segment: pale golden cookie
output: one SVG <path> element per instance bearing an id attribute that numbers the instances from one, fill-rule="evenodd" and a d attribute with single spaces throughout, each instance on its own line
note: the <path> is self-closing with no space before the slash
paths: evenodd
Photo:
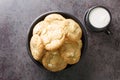
<path id="1" fill-rule="evenodd" d="M 66 33 L 66 37 L 73 41 L 75 41 L 79 40 L 82 36 L 82 31 L 78 23 L 77 24 L 74 20 L 70 19 L 66 19 L 66 26 L 67 24 Z"/>
<path id="2" fill-rule="evenodd" d="M 30 47 L 33 58 L 38 61 L 40 60 L 44 53 L 43 54 L 44 46 L 40 37 L 41 36 L 35 35 L 33 35 L 30 42 Z"/>
<path id="3" fill-rule="evenodd" d="M 50 23 L 54 21 L 54 20 L 57 21 L 55 20 L 61 21 L 66 19 L 61 15 L 59 14 L 49 14 L 49 15 L 45 17 L 44 21 L 46 21 Z"/>
<path id="4" fill-rule="evenodd" d="M 62 70 L 66 68 L 67 64 L 62 58 L 60 55 L 61 54 L 57 51 L 47 51 L 49 52 L 45 53 L 45 55 L 42 60 L 43 66 L 47 69 L 53 72 L 56 72 Z"/>
<path id="5" fill-rule="evenodd" d="M 80 50 L 81 50 L 83 45 L 82 40 L 80 40 L 77 42 L 79 45 Z"/>
<path id="6" fill-rule="evenodd" d="M 59 48 L 63 43 L 65 38 L 65 33 L 63 27 L 64 29 L 64 23 L 61 22 L 61 25 L 59 25 L 59 22 L 55 21 L 53 23 L 49 24 L 47 28 L 44 30 L 43 31 L 41 34 L 41 37 L 45 46 L 45 49 L 48 50 L 55 50 Z"/>
<path id="7" fill-rule="evenodd" d="M 82 45 L 82 41 L 81 40 L 77 42 L 67 41 L 65 41 L 65 42 L 61 48 L 60 51 L 61 55 L 68 64 L 74 64 L 78 62 L 80 58 Z"/>
<path id="8" fill-rule="evenodd" d="M 48 26 L 48 23 L 44 21 L 39 21 L 41 22 L 37 23 L 33 29 L 33 35 L 36 34 L 40 35 L 43 30 Z"/>

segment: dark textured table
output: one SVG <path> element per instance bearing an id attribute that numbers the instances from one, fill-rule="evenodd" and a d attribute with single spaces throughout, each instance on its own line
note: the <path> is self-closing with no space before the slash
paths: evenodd
<path id="1" fill-rule="evenodd" d="M 120 0 L 0 0 L 0 80 L 120 80 Z M 41 68 L 40 68 L 34 63 L 33 62 L 28 55 L 26 48 L 26 43 L 27 31 L 30 27 L 30 25 L 34 19 L 40 15 L 41 14 L 45 12 L 54 10 L 67 12 L 72 14 L 75 15 L 83 24 L 83 17 L 86 10 L 91 7 L 98 5 L 102 5 L 106 7 L 111 11 L 112 15 L 112 22 L 110 26 L 110 29 L 112 32 L 114 34 L 109 36 L 102 32 L 103 33 L 97 33 L 89 31 L 88 32 L 88 47 L 87 51 L 82 57 L 79 63 L 76 65 L 64 71 L 63 71 L 56 73 L 52 73 Z"/>

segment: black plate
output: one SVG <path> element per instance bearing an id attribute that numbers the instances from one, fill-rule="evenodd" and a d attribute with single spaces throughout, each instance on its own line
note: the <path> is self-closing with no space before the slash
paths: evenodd
<path id="1" fill-rule="evenodd" d="M 82 31 L 83 35 L 82 33 L 82 39 L 83 45 L 81 53 L 83 55 L 85 52 L 87 48 L 88 39 L 87 38 L 87 33 L 85 28 L 77 18 L 70 14 L 69 13 L 61 12 L 55 11 L 57 12 L 53 11 L 52 12 L 48 12 L 41 15 L 37 18 L 34 20 L 29 29 L 27 35 L 27 40 L 26 45 L 28 53 L 31 58 L 35 64 L 36 64 L 40 67 L 44 69 L 46 69 L 42 67 L 44 66 L 39 62 L 35 60 L 32 56 L 30 49 L 30 40 L 32 36 L 34 26 L 39 22 L 43 20 L 44 20 L 45 17 L 50 14 L 55 13 L 61 14 L 62 16 L 66 18 L 70 18 L 74 20 L 81 26 Z M 73 65 L 68 65 L 66 68 L 66 69 L 72 66 Z"/>

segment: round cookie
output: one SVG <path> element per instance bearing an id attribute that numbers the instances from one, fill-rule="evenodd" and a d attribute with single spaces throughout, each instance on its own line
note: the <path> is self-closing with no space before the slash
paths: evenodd
<path id="1" fill-rule="evenodd" d="M 56 72 L 62 70 L 66 68 L 67 64 L 62 58 L 60 55 L 61 54 L 57 51 L 49 51 L 45 53 L 45 55 L 42 60 L 43 66 L 47 69 L 53 72 Z"/>
<path id="2" fill-rule="evenodd" d="M 52 22 L 55 20 L 61 21 L 66 19 L 61 15 L 59 14 L 49 14 L 49 15 L 45 17 L 44 21 L 51 23 Z"/>
<path id="3" fill-rule="evenodd" d="M 65 42 L 61 48 L 60 49 L 61 56 L 62 56 L 65 61 L 69 64 L 74 64 L 78 62 L 80 58 L 81 54 L 82 42 L 81 40 L 77 42 L 67 41 L 65 41 Z"/>
<path id="4" fill-rule="evenodd" d="M 45 46 L 45 49 L 48 50 L 55 50 L 59 48 L 63 43 L 65 38 L 64 26 L 64 22 L 62 23 L 63 22 L 54 21 L 54 22 L 48 25 L 46 29 L 45 28 L 41 34 L 41 37 L 43 42 Z"/>
<path id="5" fill-rule="evenodd" d="M 30 47 L 33 58 L 38 61 L 42 58 L 43 54 L 44 46 L 40 37 L 40 36 L 37 35 L 33 35 L 30 41 Z"/>
<path id="6" fill-rule="evenodd" d="M 36 34 L 40 35 L 43 30 L 48 26 L 48 23 L 44 21 L 39 21 L 41 22 L 37 23 L 33 29 L 33 35 Z"/>
<path id="7" fill-rule="evenodd" d="M 75 41 L 79 40 L 82 36 L 82 31 L 78 23 L 77 24 L 74 20 L 70 19 L 66 19 L 66 26 L 67 24 L 66 33 L 66 37 L 73 41 Z"/>

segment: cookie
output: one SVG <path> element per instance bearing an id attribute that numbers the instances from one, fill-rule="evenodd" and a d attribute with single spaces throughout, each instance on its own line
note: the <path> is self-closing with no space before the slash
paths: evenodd
<path id="1" fill-rule="evenodd" d="M 62 58 L 60 55 L 59 51 L 55 50 L 57 51 L 49 51 L 45 53 L 45 55 L 42 60 L 43 66 L 47 69 L 53 72 L 56 72 L 62 70 L 66 68 L 67 64 Z"/>
<path id="2" fill-rule="evenodd" d="M 81 54 L 82 43 L 81 40 L 77 42 L 67 41 L 65 41 L 65 42 L 61 48 L 60 49 L 61 56 L 62 56 L 65 61 L 69 64 L 74 64 L 78 62 L 80 58 Z"/>
<path id="3" fill-rule="evenodd" d="M 33 29 L 33 35 L 36 34 L 40 35 L 43 30 L 48 26 L 48 23 L 44 21 L 39 21 L 41 22 L 37 23 Z"/>
<path id="4" fill-rule="evenodd" d="M 64 28 L 63 30 L 64 26 L 64 22 L 63 24 L 62 21 L 60 26 L 59 22 L 56 21 L 56 22 L 49 24 L 47 28 L 41 33 L 41 37 L 43 42 L 45 46 L 45 49 L 48 50 L 56 50 L 57 49 L 63 44 L 65 37 Z"/>
<path id="5" fill-rule="evenodd" d="M 82 31 L 78 23 L 77 24 L 74 20 L 70 19 L 66 19 L 66 26 L 67 24 L 66 33 L 66 37 L 73 41 L 75 41 L 79 40 L 82 36 Z"/>
<path id="6" fill-rule="evenodd" d="M 81 51 L 83 45 L 82 40 L 80 40 L 77 42 L 78 44 Z"/>
<path id="7" fill-rule="evenodd" d="M 52 22 L 57 20 L 60 21 L 65 20 L 65 19 L 62 15 L 58 14 L 49 14 L 49 15 L 45 17 L 44 21 L 51 23 Z"/>
<path id="8" fill-rule="evenodd" d="M 41 36 L 35 35 L 33 35 L 30 41 L 30 47 L 33 58 L 38 61 L 41 59 L 44 53 L 43 54 L 44 46 L 40 37 Z"/>

